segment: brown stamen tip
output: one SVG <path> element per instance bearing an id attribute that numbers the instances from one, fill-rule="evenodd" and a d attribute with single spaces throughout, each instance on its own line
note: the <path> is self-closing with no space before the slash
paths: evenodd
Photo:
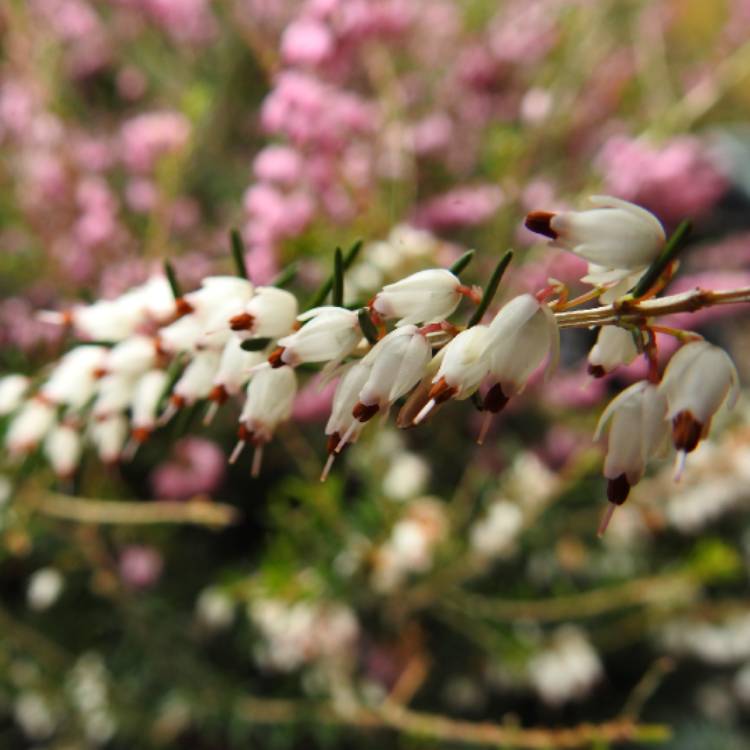
<path id="1" fill-rule="evenodd" d="M 333 454 L 335 453 L 341 439 L 339 432 L 335 432 L 328 436 L 326 449 L 329 454 Z M 346 443 L 342 448 L 343 449 L 349 446 Z"/>
<path id="2" fill-rule="evenodd" d="M 148 428 L 142 427 L 132 429 L 132 439 L 136 442 L 140 444 L 144 443 L 149 437 L 151 432 Z"/>
<path id="3" fill-rule="evenodd" d="M 556 231 L 551 226 L 551 221 L 555 215 L 554 213 L 545 211 L 532 211 L 527 214 L 525 221 L 525 226 L 531 231 L 548 237 L 552 239 L 557 239 L 558 235 Z"/>
<path id="4" fill-rule="evenodd" d="M 96 380 L 101 379 L 107 375 L 108 373 L 107 369 L 103 367 L 94 368 L 93 375 Z"/>
<path id="5" fill-rule="evenodd" d="M 606 373 L 605 369 L 600 365 L 589 364 L 587 368 L 588 374 L 593 377 L 598 379 L 604 377 Z"/>
<path id="6" fill-rule="evenodd" d="M 238 427 L 237 434 L 238 440 L 243 441 L 250 441 L 252 434 L 250 430 L 243 424 Z"/>
<path id="7" fill-rule="evenodd" d="M 505 395 L 500 384 L 498 383 L 491 387 L 485 396 L 483 403 L 484 409 L 495 414 L 499 412 L 505 407 L 509 400 L 509 397 Z"/>
<path id="8" fill-rule="evenodd" d="M 230 318 L 229 322 L 230 328 L 234 331 L 250 330 L 252 328 L 255 319 L 253 315 L 244 312 Z"/>
<path id="9" fill-rule="evenodd" d="M 215 402 L 219 404 L 225 403 L 228 397 L 228 393 L 223 385 L 215 385 L 209 394 L 208 399 Z"/>
<path id="10" fill-rule="evenodd" d="M 615 478 L 608 480 L 607 489 L 607 497 L 610 503 L 617 505 L 622 505 L 628 497 L 631 486 L 625 474 L 624 473 Z"/>
<path id="11" fill-rule="evenodd" d="M 368 405 L 366 405 L 358 401 L 353 408 L 352 415 L 358 420 L 363 423 L 369 421 L 374 415 L 378 413 L 380 407 L 377 403 Z"/>
<path id="12" fill-rule="evenodd" d="M 451 398 L 457 392 L 457 388 L 448 385 L 444 377 L 441 377 L 431 388 L 428 394 L 428 400 L 433 400 L 436 405 L 443 403 Z"/>
<path id="13" fill-rule="evenodd" d="M 690 411 L 682 411 L 675 416 L 673 420 L 673 427 L 672 432 L 675 449 L 690 453 L 698 446 L 703 430 L 703 425 L 697 421 Z"/>
<path id="14" fill-rule="evenodd" d="M 268 361 L 272 368 L 277 368 L 282 367 L 285 363 L 282 358 L 285 351 L 285 347 L 278 347 L 268 356 Z"/>
<path id="15" fill-rule="evenodd" d="M 184 408 L 186 404 L 186 400 L 183 396 L 176 394 L 171 394 L 170 399 L 171 403 L 178 409 Z"/>
<path id="16" fill-rule="evenodd" d="M 193 312 L 194 310 L 193 306 L 182 297 L 178 297 L 175 301 L 176 314 L 178 318 L 186 315 Z"/>

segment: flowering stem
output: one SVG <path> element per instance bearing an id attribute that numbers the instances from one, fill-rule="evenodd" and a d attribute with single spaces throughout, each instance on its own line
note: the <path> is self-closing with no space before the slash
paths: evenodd
<path id="1" fill-rule="evenodd" d="M 469 264 L 473 259 L 475 254 L 475 250 L 469 250 L 458 258 L 450 267 L 449 269 L 454 275 L 458 276 Z"/>
<path id="2" fill-rule="evenodd" d="M 641 301 L 625 299 L 606 306 L 583 310 L 555 313 L 555 317 L 560 328 L 582 328 L 627 322 L 637 323 L 649 318 L 685 312 L 692 312 L 715 305 L 750 302 L 750 286 L 731 290 L 709 291 L 698 288 L 669 296 Z"/>
<path id="3" fill-rule="evenodd" d="M 501 280 L 505 272 L 513 257 L 513 250 L 508 250 L 498 263 L 489 281 L 482 297 L 472 316 L 466 326 L 471 327 L 479 323 L 490 305 L 496 293 Z"/>
<path id="4" fill-rule="evenodd" d="M 659 279 L 663 272 L 681 250 L 685 240 L 691 229 L 691 223 L 684 219 L 672 234 L 659 256 L 648 269 L 631 291 L 630 296 L 637 299 L 647 294 Z"/>
<path id="5" fill-rule="evenodd" d="M 237 275 L 242 278 L 248 279 L 249 277 L 244 256 L 245 252 L 244 244 L 241 235 L 237 229 L 232 229 L 230 233 L 230 242 L 233 259 L 236 267 Z"/>

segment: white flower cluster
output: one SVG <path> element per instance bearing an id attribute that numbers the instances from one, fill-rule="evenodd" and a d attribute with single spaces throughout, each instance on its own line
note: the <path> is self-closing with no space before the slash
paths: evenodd
<path id="1" fill-rule="evenodd" d="M 549 302 L 559 286 L 511 298 L 488 323 L 460 327 L 448 321 L 464 297 L 487 308 L 479 289 L 466 287 L 452 270 L 432 268 L 386 285 L 359 311 L 331 304 L 299 313 L 297 300 L 290 292 L 274 287 L 255 288 L 247 279 L 220 275 L 203 279 L 200 289 L 175 299 L 165 278 L 159 275 L 118 298 L 45 316 L 72 325 L 79 336 L 92 342 L 70 350 L 53 367 L 48 377 L 34 390 L 25 377 L 13 375 L 0 380 L 0 415 L 12 415 L 5 439 L 10 455 L 22 456 L 40 447 L 57 473 L 64 477 L 74 473 L 86 439 L 94 445 L 103 461 L 114 461 L 130 453 L 179 410 L 205 400 L 210 404 L 206 420 L 230 397 L 242 401 L 238 443 L 229 460 L 235 461 L 248 441 L 256 447 L 251 474 L 259 474 L 262 450 L 280 424 L 289 419 L 297 390 L 297 367 L 321 364 L 327 376 L 339 379 L 326 429 L 329 456 L 321 478 L 325 479 L 337 454 L 356 440 L 376 413 L 385 416 L 397 400 L 407 397 L 396 422 L 403 428 L 421 424 L 448 400 L 465 400 L 481 391 L 485 419 L 478 441 L 483 442 L 491 417 L 523 390 L 534 372 L 546 361 L 547 373 L 557 365 L 560 342 L 555 310 L 561 310 L 562 298 Z M 648 460 L 659 452 L 670 429 L 681 463 L 709 429 L 713 415 L 725 400 L 733 402 L 738 392 L 738 376 L 727 353 L 693 335 L 670 361 L 661 383 L 655 366 L 649 379 L 624 390 L 605 410 L 598 428 L 611 424 L 605 470 L 609 501 L 620 505 L 643 475 Z M 598 196 L 592 210 L 529 213 L 525 225 L 589 261 L 588 281 L 602 301 L 619 297 L 646 272 L 664 248 L 665 234 L 658 220 L 644 209 L 617 199 Z M 604 326 L 588 358 L 591 373 L 598 376 L 630 361 L 649 346 L 642 330 Z"/>

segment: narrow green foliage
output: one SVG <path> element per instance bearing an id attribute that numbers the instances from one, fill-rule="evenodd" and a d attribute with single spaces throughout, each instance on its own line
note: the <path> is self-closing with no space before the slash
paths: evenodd
<path id="1" fill-rule="evenodd" d="M 344 298 L 344 278 L 343 255 L 340 247 L 337 247 L 334 254 L 333 288 L 332 293 L 332 304 L 335 306 L 342 306 Z"/>
<path id="2" fill-rule="evenodd" d="M 452 273 L 458 276 L 469 264 L 473 259 L 475 255 L 475 250 L 469 250 L 458 258 L 455 263 L 453 263 L 449 269 Z"/>
<path id="3" fill-rule="evenodd" d="M 502 278 L 513 257 L 513 250 L 508 250 L 498 263 L 494 270 L 486 287 L 481 300 L 469 321 L 466 327 L 471 327 L 479 323 L 490 305 L 496 293 Z"/>
<path id="4" fill-rule="evenodd" d="M 633 298 L 637 299 L 647 294 L 657 281 L 669 263 L 674 259 L 684 246 L 684 242 L 688 235 L 692 226 L 690 221 L 684 219 L 678 226 L 666 243 L 658 258 L 654 261 L 629 294 Z"/>
<path id="5" fill-rule="evenodd" d="M 292 263 L 284 268 L 271 282 L 271 286 L 282 288 L 286 286 L 292 282 L 296 276 L 298 271 L 298 264 Z"/>
<path id="6" fill-rule="evenodd" d="M 243 350 L 248 351 L 259 351 L 265 348 L 271 342 L 271 338 L 262 337 L 254 338 L 243 341 L 240 345 Z"/>
<path id="7" fill-rule="evenodd" d="M 168 260 L 164 260 L 164 271 L 175 299 L 176 300 L 182 297 L 182 292 L 173 266 Z"/>
<path id="8" fill-rule="evenodd" d="M 320 287 L 314 295 L 310 299 L 305 307 L 308 310 L 320 306 L 334 286 L 334 274 L 332 274 Z M 351 247 L 343 258 L 342 268 L 344 272 L 349 268 L 356 259 L 363 245 L 363 241 L 358 239 Z"/>
<path id="9" fill-rule="evenodd" d="M 378 331 L 373 323 L 368 309 L 364 307 L 358 310 L 357 314 L 361 331 L 370 344 L 375 344 L 378 340 Z"/>
<path id="10" fill-rule="evenodd" d="M 230 240 L 231 250 L 236 269 L 237 275 L 242 278 L 249 279 L 249 277 L 245 261 L 245 247 L 240 232 L 236 229 L 232 229 L 230 233 Z"/>

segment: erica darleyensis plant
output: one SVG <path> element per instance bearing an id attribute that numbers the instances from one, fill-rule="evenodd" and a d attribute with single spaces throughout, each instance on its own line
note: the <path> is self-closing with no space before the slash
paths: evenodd
<path id="1" fill-rule="evenodd" d="M 290 273 L 271 286 L 257 287 L 248 280 L 238 235 L 232 235 L 239 275 L 205 277 L 197 290 L 183 294 L 171 268 L 114 299 L 39 315 L 69 329 L 79 341 L 35 381 L 11 374 L 0 381 L 0 412 L 9 421 L 5 438 L 6 452 L 19 459 L 40 450 L 61 479 L 73 478 L 85 445 L 92 445 L 103 462 L 130 461 L 140 446 L 184 409 L 203 408 L 207 425 L 219 409 L 238 408 L 237 443 L 228 461 L 238 461 L 246 445 L 252 446 L 251 476 L 260 474 L 264 446 L 271 442 L 279 425 L 290 419 L 300 380 L 321 367 L 323 379 L 337 382 L 326 430 L 328 457 L 320 480 L 327 479 L 336 456 L 395 407 L 398 427 L 427 429 L 437 410 L 455 408 L 450 402 L 470 400 L 485 415 L 476 441 L 483 442 L 492 418 L 520 393 L 543 362 L 549 374 L 558 364 L 561 328 L 599 327 L 598 338 L 589 355 L 589 374 L 596 379 L 642 355 L 647 360 L 647 378 L 628 386 L 603 410 L 596 436 L 608 431 L 604 473 L 610 505 L 599 531 L 604 532 L 615 506 L 623 504 L 651 461 L 675 448 L 678 479 L 686 458 L 706 435 L 721 404 L 734 405 L 739 387 L 737 372 L 728 354 L 693 332 L 659 325 L 659 316 L 730 302 L 750 301 L 750 288 L 719 292 L 701 289 L 659 298 L 677 268 L 676 256 L 689 226 L 683 222 L 668 241 L 659 220 L 646 209 L 612 197 L 594 196 L 589 210 L 554 212 L 535 210 L 526 216 L 525 226 L 588 262 L 588 292 L 572 300 L 565 285 L 553 279 L 535 293 L 521 293 L 495 310 L 493 300 L 513 253 L 504 254 L 484 288 L 463 283 L 461 276 L 474 255 L 468 252 L 450 268 L 427 268 L 381 288 L 365 305 L 344 307 L 345 274 L 362 245 L 335 254 L 334 272 L 305 309 L 283 285 L 290 281 Z M 667 333 L 681 344 L 663 370 L 655 334 Z M 601 307 L 582 307 L 598 298 Z"/>

